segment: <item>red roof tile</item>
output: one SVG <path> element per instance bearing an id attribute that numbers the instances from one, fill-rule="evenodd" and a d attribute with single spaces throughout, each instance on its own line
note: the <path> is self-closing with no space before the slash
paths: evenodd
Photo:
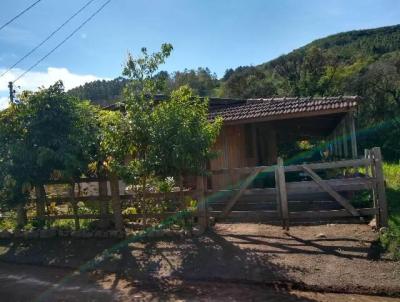
<path id="1" fill-rule="evenodd" d="M 220 115 L 225 121 L 238 121 L 256 118 L 270 117 L 274 116 L 294 114 L 304 112 L 321 112 L 322 115 L 324 111 L 335 109 L 342 110 L 350 109 L 356 107 L 360 98 L 356 96 L 342 96 L 340 97 L 318 97 L 296 98 L 292 97 L 251 99 L 245 100 L 210 99 L 210 112 L 209 116 L 211 120 Z"/>

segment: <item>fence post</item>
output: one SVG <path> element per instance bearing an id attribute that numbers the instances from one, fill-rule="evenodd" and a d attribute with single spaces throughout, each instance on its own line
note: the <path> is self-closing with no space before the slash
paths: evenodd
<path id="1" fill-rule="evenodd" d="M 281 205 L 281 209 L 282 217 L 283 227 L 285 230 L 289 230 L 289 221 L 288 206 L 287 193 L 286 188 L 285 173 L 283 163 L 283 159 L 280 157 L 278 157 L 277 162 L 278 184 L 279 196 L 279 200 Z"/>
<path id="2" fill-rule="evenodd" d="M 110 176 L 110 181 L 111 195 L 113 214 L 114 218 L 115 228 L 120 231 L 123 231 L 123 222 L 121 204 L 120 199 L 119 184 L 119 180 L 117 176 L 117 175 L 112 173 Z"/>
<path id="3" fill-rule="evenodd" d="M 205 192 L 207 188 L 206 183 L 206 176 L 197 176 L 196 183 L 196 189 L 198 192 L 198 201 L 197 206 L 198 218 L 198 222 L 203 231 L 205 231 L 208 227 L 208 217 L 207 204 L 206 199 Z"/>
<path id="4" fill-rule="evenodd" d="M 46 207 L 47 199 L 46 192 L 44 186 L 44 185 L 39 184 L 41 185 L 35 185 L 36 205 L 36 213 L 37 219 L 44 223 L 45 221 L 46 211 Z"/>
<path id="5" fill-rule="evenodd" d="M 70 184 L 69 191 L 69 195 L 70 197 L 73 210 L 75 227 L 75 230 L 79 230 L 80 229 L 80 225 L 78 213 L 78 207 L 75 196 L 75 184 L 74 182 Z"/>
<path id="6" fill-rule="evenodd" d="M 98 189 L 99 195 L 99 208 L 101 217 L 100 218 L 100 227 L 104 229 L 109 227 L 109 200 L 107 199 L 108 195 L 108 184 L 107 180 L 102 179 L 98 181 L 98 185 L 99 191 Z"/>
<path id="7" fill-rule="evenodd" d="M 379 207 L 379 227 L 388 227 L 388 221 L 387 202 L 386 198 L 385 185 L 383 169 L 381 151 L 379 147 L 373 147 L 372 151 L 374 159 L 374 166 L 373 168 L 375 172 L 376 180 L 376 187 L 377 203 Z"/>
<path id="8" fill-rule="evenodd" d="M 282 217 L 282 212 L 280 196 L 279 181 L 279 177 L 278 166 L 276 166 L 275 169 L 275 182 L 276 200 L 276 208 L 277 214 L 280 219 L 284 219 Z"/>

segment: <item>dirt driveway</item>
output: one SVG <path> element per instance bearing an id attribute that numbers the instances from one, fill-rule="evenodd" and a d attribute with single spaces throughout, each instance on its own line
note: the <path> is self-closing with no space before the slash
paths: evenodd
<path id="1" fill-rule="evenodd" d="M 168 299 L 192 300 L 196 296 L 199 300 L 230 301 L 265 301 L 266 299 L 280 301 L 389 301 L 388 295 L 400 296 L 400 263 L 384 259 L 375 243 L 376 236 L 367 225 L 329 225 L 292 227 L 289 233 L 285 233 L 280 227 L 261 224 L 218 224 L 213 230 L 203 236 L 183 239 L 142 242 L 135 242 L 131 237 L 122 242 L 107 240 L 56 239 L 24 241 L 0 241 L 0 260 L 15 263 L 33 264 L 48 267 L 31 271 L 40 275 L 31 278 L 50 280 L 48 285 L 55 290 L 51 282 L 57 281 L 55 272 L 41 272 L 50 268 L 62 270 L 59 275 L 62 284 L 82 285 L 90 293 L 96 294 L 94 289 L 113 295 L 117 292 L 119 298 L 137 296 L 137 300 Z M 4 284 L 9 284 L 10 289 L 16 281 L 12 281 L 13 272 L 6 274 L 15 267 L 0 268 L 0 272 L 8 272 L 0 276 L 4 280 L 0 282 L 0 293 L 5 293 Z M 348 295 L 338 295 L 333 293 L 386 295 L 384 298 Z M 22 265 L 16 272 L 29 274 L 23 280 L 30 278 L 29 269 Z M 71 274 L 70 269 L 77 269 L 81 274 Z M 102 301 L 97 299 L 91 299 L 89 294 L 87 301 Z"/>

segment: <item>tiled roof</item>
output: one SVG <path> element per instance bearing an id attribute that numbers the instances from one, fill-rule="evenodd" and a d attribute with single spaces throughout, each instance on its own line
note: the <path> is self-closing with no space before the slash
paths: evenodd
<path id="1" fill-rule="evenodd" d="M 357 106 L 359 99 L 357 96 L 342 96 L 338 97 L 298 97 L 268 98 L 241 100 L 226 100 L 210 99 L 210 111 L 209 118 L 213 119 L 217 116 L 221 116 L 226 121 L 240 121 L 249 119 L 270 118 L 279 118 L 279 116 L 314 112 L 323 114 L 326 111 L 345 111 Z"/>

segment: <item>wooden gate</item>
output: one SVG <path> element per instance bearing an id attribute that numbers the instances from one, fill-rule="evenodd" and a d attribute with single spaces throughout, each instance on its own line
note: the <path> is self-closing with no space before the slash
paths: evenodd
<path id="1" fill-rule="evenodd" d="M 268 166 L 230 169 L 223 169 L 216 171 L 210 171 L 212 175 L 225 173 L 229 175 L 240 174 L 242 181 L 223 190 L 214 190 L 204 183 L 205 193 L 203 206 L 199 208 L 199 217 L 215 217 L 217 221 L 233 221 L 281 222 L 285 229 L 289 229 L 289 223 L 325 221 L 335 219 L 369 217 L 375 216 L 379 226 L 387 226 L 387 209 L 381 152 L 379 147 L 366 151 L 364 159 L 346 160 L 295 165 L 284 165 L 281 157 L 275 166 Z M 272 186 L 257 188 L 254 184 L 261 174 L 273 180 Z M 362 193 L 363 201 L 359 200 Z M 207 219 L 203 220 L 207 224 Z"/>

